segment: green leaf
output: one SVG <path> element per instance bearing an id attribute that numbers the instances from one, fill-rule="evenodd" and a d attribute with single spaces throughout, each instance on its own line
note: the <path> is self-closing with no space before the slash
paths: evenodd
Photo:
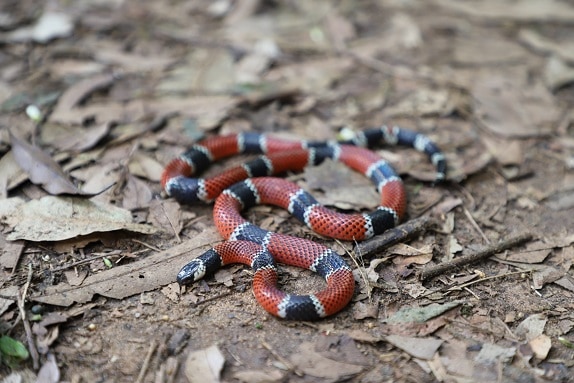
<path id="1" fill-rule="evenodd" d="M 25 346 L 20 342 L 8 336 L 2 336 L 0 339 L 0 354 L 7 356 L 14 357 L 23 360 L 29 358 L 29 353 Z"/>

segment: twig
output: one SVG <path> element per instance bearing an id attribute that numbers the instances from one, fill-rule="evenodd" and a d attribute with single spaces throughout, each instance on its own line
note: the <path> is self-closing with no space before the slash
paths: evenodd
<path id="1" fill-rule="evenodd" d="M 196 307 L 212 301 L 215 300 L 217 300 L 226 296 L 230 295 L 232 293 L 229 291 L 227 292 L 225 292 L 212 297 L 207 298 L 201 301 L 197 302 L 193 304 L 193 307 Z"/>
<path id="2" fill-rule="evenodd" d="M 490 242 L 488 238 L 487 238 L 485 234 L 472 216 L 470 212 L 465 208 L 463 208 L 464 213 L 467 218 L 473 227 L 481 236 L 485 242 L 485 243 L 490 244 Z"/>
<path id="3" fill-rule="evenodd" d="M 131 241 L 142 245 L 143 246 L 147 247 L 147 248 L 158 252 L 162 251 L 160 249 L 145 242 L 132 238 Z"/>
<path id="4" fill-rule="evenodd" d="M 367 293 L 368 299 L 371 303 L 372 299 L 371 293 L 372 289 L 372 288 L 366 275 L 364 274 L 362 265 L 360 265 L 354 252 L 348 251 L 339 240 L 336 240 L 337 243 L 343 247 L 344 247 L 346 252 L 353 261 L 356 267 L 356 269 L 360 275 L 361 278 L 365 284 Z M 359 254 L 359 257 L 361 257 L 361 254 Z"/>
<path id="5" fill-rule="evenodd" d="M 74 262 L 70 264 L 58 267 L 55 268 L 50 271 L 53 272 L 69 269 L 76 266 L 91 262 L 92 261 L 106 257 L 115 256 L 119 256 L 121 255 L 121 251 L 117 250 L 115 250 L 108 253 L 103 254 L 99 254 L 85 259 Z"/>
<path id="6" fill-rule="evenodd" d="M 145 358 L 139 374 L 137 378 L 136 383 L 140 383 L 143 382 L 146 373 L 149 366 L 150 361 L 157 346 L 157 342 L 153 339 L 152 342 L 149 346 L 147 354 Z"/>
<path id="7" fill-rule="evenodd" d="M 529 233 L 523 233 L 521 234 L 510 238 L 493 245 L 490 245 L 475 253 L 460 257 L 444 263 L 426 268 L 423 268 L 420 274 L 420 279 L 424 281 L 434 277 L 451 271 L 463 266 L 477 262 L 490 257 L 505 250 L 532 239 L 532 235 Z"/>
<path id="8" fill-rule="evenodd" d="M 29 351 L 33 361 L 33 367 L 36 371 L 40 368 L 39 355 L 37 350 L 35 344 L 31 328 L 28 320 L 26 314 L 24 306 L 27 294 L 28 289 L 31 282 L 32 276 L 32 265 L 28 263 L 28 273 L 27 280 L 25 284 L 21 296 L 19 293 L 17 301 L 20 316 L 25 330 Z"/>
<path id="9" fill-rule="evenodd" d="M 364 257 L 369 257 L 376 253 L 397 243 L 413 237 L 429 229 L 435 225 L 435 221 L 427 216 L 423 216 L 409 221 L 394 228 L 388 230 L 382 234 L 376 237 L 358 244 L 355 247 L 354 252 L 363 256 Z"/>

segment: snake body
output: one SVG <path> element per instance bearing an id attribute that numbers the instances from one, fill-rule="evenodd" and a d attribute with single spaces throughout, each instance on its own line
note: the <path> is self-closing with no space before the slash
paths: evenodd
<path id="1" fill-rule="evenodd" d="M 176 278 L 180 284 L 193 283 L 226 264 L 241 263 L 251 266 L 254 272 L 253 291 L 258 302 L 271 314 L 285 319 L 313 320 L 334 314 L 346 306 L 353 296 L 354 280 L 351 270 L 341 256 L 329 248 L 309 240 L 267 231 L 246 221 L 241 215 L 241 211 L 257 204 L 270 204 L 284 208 L 314 231 L 325 236 L 345 240 L 364 240 L 381 233 L 399 223 L 406 211 L 406 195 L 402 181 L 388 163 L 379 156 L 366 148 L 384 143 L 410 146 L 427 154 L 437 171 L 436 180 L 441 181 L 445 179 L 446 164 L 443 154 L 427 136 L 409 130 L 386 126 L 358 133 L 352 140 L 337 142 L 292 141 L 255 133 L 243 133 L 212 137 L 198 143 L 166 166 L 162 176 L 162 185 L 167 193 L 181 203 L 208 202 L 215 200 L 213 215 L 218 230 L 227 241 L 212 248 L 183 267 Z M 320 164 L 327 158 L 340 161 L 371 179 L 381 196 L 380 206 L 373 212 L 358 214 L 345 214 L 332 211 L 322 206 L 308 193 L 295 184 L 279 178 L 267 177 L 289 171 L 298 171 L 307 166 Z M 327 287 L 316 294 L 304 295 L 287 294 L 276 287 L 277 273 L 275 262 L 310 269 L 326 279 Z M 216 160 L 241 153 L 263 153 L 260 157 L 210 178 L 193 178 Z"/>

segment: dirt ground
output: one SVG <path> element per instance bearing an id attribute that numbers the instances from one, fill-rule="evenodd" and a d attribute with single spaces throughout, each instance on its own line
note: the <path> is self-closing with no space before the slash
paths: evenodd
<path id="1" fill-rule="evenodd" d="M 574 382 L 574 112 L 574 4 L 559 0 L 471 0 L 259 1 L 255 0 L 181 1 L 84 0 L 76 2 L 5 0 L 0 9 L 0 271 L 0 382 Z M 297 139 L 334 140 L 341 129 L 361 130 L 386 124 L 427 133 L 446 154 L 449 180 L 435 186 L 433 168 L 426 157 L 412 149 L 385 146 L 375 149 L 403 175 L 408 195 L 408 220 L 427 216 L 439 223 L 416 236 L 367 257 L 355 245 L 318 237 L 282 210 L 260 205 L 244 215 L 264 228 L 315 240 L 337 250 L 354 270 L 357 284 L 353 301 L 341 313 L 317 322 L 284 321 L 272 317 L 257 304 L 251 291 L 252 271 L 241 265 L 230 266 L 191 286 L 180 289 L 174 279 L 181 266 L 222 240 L 214 227 L 211 206 L 181 206 L 162 192 L 159 180 L 164 165 L 202 137 L 245 131 L 262 132 Z M 330 162 L 287 177 L 311 191 L 324 204 L 347 211 L 369 211 L 377 206 L 377 196 L 369 182 L 337 163 Z M 310 271 L 281 266 L 280 283 L 287 291 L 303 294 L 320 289 L 324 283 Z M 435 267 L 501 243 L 509 246 L 482 259 L 425 277 Z M 18 340 L 30 352 L 26 360 L 8 356 L 1 339 Z M 246 160 L 238 156 L 212 166 L 209 175 Z M 515 237 L 529 235 L 522 243 L 507 245 Z"/>

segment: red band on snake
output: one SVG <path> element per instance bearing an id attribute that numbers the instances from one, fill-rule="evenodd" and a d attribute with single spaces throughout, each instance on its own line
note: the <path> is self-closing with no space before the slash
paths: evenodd
<path id="1" fill-rule="evenodd" d="M 266 231 L 244 220 L 241 216 L 240 211 L 256 204 L 270 204 L 282 207 L 319 234 L 345 240 L 365 240 L 394 226 L 403 218 L 406 208 L 406 197 L 402 181 L 387 162 L 369 150 L 351 145 L 372 146 L 382 142 L 412 146 L 428 155 L 437 169 L 437 180 L 444 180 L 446 166 L 444 157 L 437 147 L 424 135 L 403 129 L 383 127 L 359 133 L 354 140 L 342 143 L 324 142 L 290 141 L 252 133 L 215 137 L 202 141 L 166 166 L 162 178 L 162 184 L 168 194 L 184 203 L 216 200 L 214 207 L 214 221 L 219 231 L 228 242 L 216 246 L 182 268 L 177 278 L 180 284 L 191 283 L 229 263 L 245 263 L 254 269 L 253 291 L 257 300 L 271 314 L 287 319 L 312 320 L 334 314 L 346 306 L 352 297 L 354 289 L 354 281 L 351 270 L 339 254 L 313 241 Z M 371 179 L 381 194 L 380 206 L 374 212 L 348 215 L 332 211 L 318 204 L 312 196 L 291 182 L 271 177 L 253 178 L 300 170 L 306 166 L 320 164 L 326 157 L 338 160 Z M 275 261 L 313 270 L 326 279 L 327 287 L 319 293 L 300 296 L 285 293 L 276 287 L 277 277 Z M 257 159 L 208 179 L 190 178 L 218 159 L 245 152 L 268 153 Z"/>

